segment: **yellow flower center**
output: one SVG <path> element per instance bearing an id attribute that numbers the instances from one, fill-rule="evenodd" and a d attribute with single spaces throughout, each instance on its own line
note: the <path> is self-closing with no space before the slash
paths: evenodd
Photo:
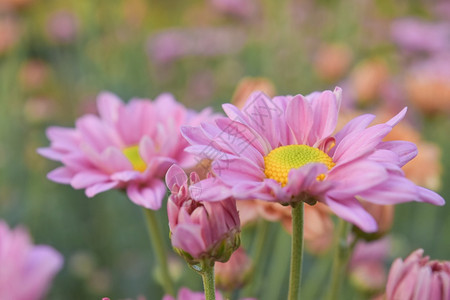
<path id="1" fill-rule="evenodd" d="M 275 180 L 283 186 L 287 185 L 289 171 L 292 169 L 301 167 L 307 164 L 316 162 L 325 164 L 329 170 L 336 165 L 335 164 L 331 157 L 319 149 L 305 145 L 290 145 L 279 147 L 271 151 L 268 155 L 264 157 L 265 167 L 265 174 L 267 177 Z M 317 178 L 317 180 L 321 181 L 325 179 L 325 174 L 320 174 Z"/>
<path id="2" fill-rule="evenodd" d="M 123 153 L 131 163 L 135 171 L 143 172 L 145 171 L 147 166 L 145 162 L 142 158 L 139 153 L 139 146 L 135 145 L 137 146 L 126 147 L 128 148 L 123 149 Z"/>

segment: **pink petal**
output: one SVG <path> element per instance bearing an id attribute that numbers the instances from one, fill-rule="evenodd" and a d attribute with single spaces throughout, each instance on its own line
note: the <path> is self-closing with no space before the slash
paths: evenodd
<path id="1" fill-rule="evenodd" d="M 188 178 L 186 174 L 182 168 L 177 165 L 173 164 L 168 170 L 165 176 L 165 181 L 168 188 L 172 191 L 174 191 L 171 189 L 175 186 L 173 185 L 178 185 L 178 187 L 180 187 L 186 183 L 187 183 Z"/>
<path id="2" fill-rule="evenodd" d="M 404 266 L 404 262 L 399 258 L 397 258 L 392 264 L 390 269 L 386 286 L 386 294 L 387 300 L 393 299 L 396 287 L 397 287 L 399 282 L 402 278 L 404 274 L 407 270 Z"/>
<path id="3" fill-rule="evenodd" d="M 97 100 L 97 107 L 100 117 L 105 121 L 111 124 L 115 123 L 118 119 L 118 112 L 120 107 L 123 107 L 123 103 L 119 97 L 112 93 L 108 92 L 103 92 L 98 95 Z"/>
<path id="4" fill-rule="evenodd" d="M 110 176 L 111 180 L 123 182 L 127 182 L 140 179 L 141 177 L 142 179 L 142 175 L 140 172 L 136 171 L 132 170 L 134 171 L 126 171 L 116 172 L 114 173 Z"/>
<path id="5" fill-rule="evenodd" d="M 271 99 L 261 92 L 254 92 L 249 98 L 241 112 L 246 115 L 248 119 L 249 124 L 259 133 L 267 139 L 272 148 L 275 148 L 279 146 L 279 137 L 274 125 L 273 121 L 277 119 L 283 112 L 280 107 L 278 107 L 276 103 L 272 102 Z"/>
<path id="6" fill-rule="evenodd" d="M 190 186 L 189 189 L 192 199 L 199 201 L 210 201 L 208 202 L 220 201 L 232 196 L 232 192 L 231 192 L 230 188 L 226 187 L 218 178 L 213 177 L 206 179 L 199 182 Z"/>
<path id="7" fill-rule="evenodd" d="M 417 186 L 419 197 L 418 201 L 429 203 L 435 205 L 441 206 L 445 204 L 445 200 L 438 194 L 433 191 L 430 190 L 419 186 Z"/>
<path id="8" fill-rule="evenodd" d="M 399 166 L 403 166 L 404 165 L 415 157 L 416 157 L 417 153 L 418 153 L 417 146 L 413 143 L 405 141 L 390 141 L 386 142 L 382 142 L 378 147 L 380 149 L 384 149 L 389 150 L 395 153 L 399 156 Z"/>
<path id="9" fill-rule="evenodd" d="M 204 132 L 201 127 L 183 126 L 181 128 L 181 132 L 184 138 L 192 145 L 207 145 L 211 142 L 210 138 L 205 135 Z"/>
<path id="10" fill-rule="evenodd" d="M 337 182 L 339 184 L 330 192 L 333 193 L 333 197 L 339 198 L 343 197 L 344 198 L 355 195 L 379 184 L 388 179 L 388 174 L 384 168 L 378 163 L 365 160 L 361 160 L 339 166 L 334 167 L 328 174 L 328 180 Z"/>
<path id="11" fill-rule="evenodd" d="M 146 164 L 150 163 L 153 158 L 157 155 L 157 151 L 156 151 L 154 142 L 147 136 L 145 136 L 140 140 L 139 145 L 139 154 Z"/>
<path id="12" fill-rule="evenodd" d="M 162 181 L 158 179 L 154 179 L 147 185 L 143 185 L 143 186 L 138 183 L 130 183 L 127 188 L 127 194 L 131 201 L 136 204 L 152 210 L 157 210 L 161 207 L 162 201 L 166 193 L 166 189 L 165 185 Z"/>
<path id="13" fill-rule="evenodd" d="M 395 116 L 387 122 L 385 124 L 389 125 L 389 126 L 393 127 L 399 123 L 404 117 L 405 116 L 407 111 L 407 107 L 405 107 Z"/>
<path id="14" fill-rule="evenodd" d="M 286 110 L 286 121 L 288 125 L 291 129 L 298 144 L 306 144 L 310 132 L 313 124 L 313 112 L 311 107 L 307 100 L 301 95 L 297 95 L 291 99 Z"/>
<path id="15" fill-rule="evenodd" d="M 177 225 L 171 234 L 171 239 L 173 247 L 181 249 L 195 257 L 197 257 L 202 253 L 206 251 L 206 245 L 204 241 L 201 236 L 202 233 L 201 226 L 196 224 L 184 224 L 186 223 Z"/>
<path id="16" fill-rule="evenodd" d="M 338 113 L 338 109 L 339 109 L 335 94 L 330 91 L 323 91 L 319 96 L 315 97 L 311 104 L 314 116 L 314 124 L 308 142 L 310 145 L 314 145 L 318 141 L 329 136 L 334 132 L 337 122 Z"/>
<path id="17" fill-rule="evenodd" d="M 70 184 L 71 181 L 74 175 L 75 175 L 73 171 L 66 167 L 60 167 L 48 173 L 47 176 L 48 179 L 58 183 L 65 184 Z"/>
<path id="18" fill-rule="evenodd" d="M 108 147 L 118 145 L 112 137 L 112 129 L 107 127 L 97 116 L 90 115 L 86 115 L 77 120 L 76 125 L 77 128 L 80 132 L 83 138 L 84 142 L 90 145 L 94 149 L 98 152 L 102 151 Z"/>
<path id="19" fill-rule="evenodd" d="M 78 189 L 86 188 L 95 184 L 99 183 L 103 183 L 109 179 L 109 176 L 103 173 L 93 170 L 85 170 L 87 171 L 80 172 L 75 175 L 71 181 L 71 184 L 73 188 Z"/>
<path id="20" fill-rule="evenodd" d="M 321 174 L 327 173 L 328 169 L 324 164 L 318 163 L 311 163 L 299 168 L 291 170 L 288 175 L 288 182 L 285 187 L 290 194 L 294 196 L 298 195 L 302 192 L 308 192 L 316 196 L 317 190 L 314 188 L 321 184 L 317 181 L 317 177 Z"/>
<path id="21" fill-rule="evenodd" d="M 337 145 L 333 157 L 333 161 L 343 164 L 349 162 L 369 153 L 374 151 L 375 147 L 379 144 L 386 135 L 391 131 L 391 127 L 384 124 L 379 124 L 366 129 L 362 131 L 356 131 L 350 133 L 342 139 L 339 144 L 336 140 Z"/>
<path id="22" fill-rule="evenodd" d="M 77 146 L 77 144 L 79 137 L 79 133 L 73 128 L 68 128 L 56 126 L 51 127 L 47 128 L 46 133 L 47 136 L 52 143 L 52 148 L 64 149 L 69 150 Z"/>
<path id="23" fill-rule="evenodd" d="M 230 158 L 226 160 L 218 160 L 214 161 L 212 165 L 212 169 L 218 177 L 229 185 L 232 185 L 240 183 L 244 181 L 261 181 L 266 177 L 263 171 L 253 163 L 245 159 L 241 158 Z"/>
<path id="24" fill-rule="evenodd" d="M 375 119 L 375 115 L 369 114 L 365 114 L 357 117 L 348 122 L 335 136 L 336 140 L 336 144 L 339 144 L 343 138 L 353 132 L 359 132 L 363 130 Z"/>
<path id="25" fill-rule="evenodd" d="M 245 155 L 245 152 L 251 152 L 247 155 L 252 155 L 259 158 L 266 154 L 267 147 L 263 139 L 253 130 L 249 127 L 238 122 L 229 119 L 223 118 L 218 118 L 216 121 L 217 127 L 223 131 L 219 137 L 222 141 L 231 146 L 232 151 L 241 155 Z"/>
<path id="26" fill-rule="evenodd" d="M 110 182 L 102 183 L 99 183 L 89 187 L 85 190 L 85 194 L 89 197 L 92 197 L 99 193 L 118 187 L 119 183 L 114 181 Z"/>
<path id="27" fill-rule="evenodd" d="M 116 172 L 128 170 L 133 170 L 133 167 L 131 163 L 122 152 L 118 148 L 114 147 L 109 147 L 101 154 L 100 158 L 101 164 L 103 168 L 111 173 Z"/>
<path id="28" fill-rule="evenodd" d="M 349 198 L 342 201 L 337 201 L 330 197 L 326 197 L 326 201 L 325 202 L 336 215 L 341 218 L 357 226 L 362 230 L 369 233 L 377 231 L 377 223 L 369 213 L 363 209 L 361 205 L 357 200 L 353 198 Z"/>
<path id="29" fill-rule="evenodd" d="M 46 158 L 56 161 L 61 161 L 61 160 L 64 156 L 64 154 L 59 151 L 56 151 L 52 148 L 38 148 L 37 151 L 37 153 Z"/>
<path id="30" fill-rule="evenodd" d="M 417 195 L 416 186 L 410 181 L 402 176 L 389 176 L 389 179 L 378 185 L 366 191 L 359 192 L 359 196 L 366 201 L 377 204 L 382 205 L 397 204 L 412 201 L 417 199 Z"/>

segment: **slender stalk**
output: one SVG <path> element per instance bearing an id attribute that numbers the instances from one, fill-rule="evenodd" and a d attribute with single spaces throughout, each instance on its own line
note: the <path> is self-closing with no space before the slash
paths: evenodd
<path id="1" fill-rule="evenodd" d="M 205 296 L 205 300 L 215 300 L 215 280 L 214 269 L 214 265 L 210 266 L 204 263 L 201 273 L 203 281 L 204 290 Z"/>
<path id="2" fill-rule="evenodd" d="M 256 233 L 252 247 L 253 267 L 249 282 L 242 292 L 243 295 L 248 296 L 254 295 L 255 291 L 259 289 L 260 284 L 262 280 L 263 270 L 263 262 L 260 260 L 262 259 L 264 250 L 266 250 L 265 245 L 268 235 L 269 222 L 263 219 L 260 219 L 257 224 Z"/>
<path id="3" fill-rule="evenodd" d="M 173 282 L 171 277 L 169 273 L 167 257 L 166 252 L 166 246 L 159 227 L 155 212 L 152 210 L 146 209 L 144 208 L 147 226 L 152 246 L 155 252 L 161 274 L 162 283 L 165 293 L 172 295 L 175 295 L 175 291 Z"/>
<path id="4" fill-rule="evenodd" d="M 347 263 L 349 256 L 349 246 L 347 240 L 348 233 L 350 228 L 349 223 L 343 220 L 344 219 L 339 219 L 339 222 L 337 230 L 337 236 L 335 248 L 335 252 L 333 262 L 331 280 L 327 298 L 330 300 L 335 300 L 339 298 L 339 294 L 343 279 L 345 276 L 345 271 Z"/>
<path id="5" fill-rule="evenodd" d="M 301 272 L 303 256 L 303 228 L 304 206 L 303 202 L 296 202 L 292 207 L 292 231 L 291 254 L 290 276 L 289 283 L 289 287 L 288 300 L 295 300 L 299 299 L 300 286 L 301 278 Z"/>

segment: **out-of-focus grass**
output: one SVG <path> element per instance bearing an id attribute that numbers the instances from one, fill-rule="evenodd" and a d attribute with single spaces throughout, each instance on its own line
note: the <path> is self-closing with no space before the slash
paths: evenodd
<path id="1" fill-rule="evenodd" d="M 0 217 L 12 225 L 23 224 L 28 227 L 36 243 L 51 245 L 63 253 L 66 265 L 55 280 L 47 299 L 92 299 L 107 295 L 114 299 L 145 295 L 150 299 L 160 299 L 163 292 L 153 279 L 151 271 L 154 261 L 141 210 L 116 191 L 111 191 L 89 199 L 80 191 L 48 181 L 44 175 L 58 165 L 36 155 L 36 148 L 46 146 L 45 128 L 51 125 L 72 126 L 76 118 L 84 113 L 95 111 L 94 97 L 102 90 L 111 90 L 127 100 L 132 97 L 152 97 L 166 91 L 173 93 L 178 100 L 193 108 L 211 105 L 218 109 L 221 102 L 229 101 L 239 80 L 245 76 L 263 76 L 272 80 L 280 94 L 305 94 L 319 89 L 330 88 L 344 80 L 349 71 L 340 78 L 330 81 L 323 80 L 314 71 L 314 57 L 321 44 L 338 42 L 348 45 L 353 53 L 353 65 L 367 58 L 382 57 L 389 62 L 395 62 L 398 54 L 388 39 L 387 29 L 392 19 L 411 14 L 429 16 L 427 7 L 417 1 L 376 1 L 375 5 L 356 1 L 325 1 L 313 2 L 265 1 L 259 2 L 257 17 L 245 19 L 225 15 L 213 9 L 207 1 L 55 1 L 34 1 L 24 8 L 1 13 L 15 18 L 20 33 L 17 42 L 0 55 Z M 450 208 L 411 203 L 397 206 L 393 234 L 395 243 L 391 258 L 405 255 L 422 246 L 428 255 L 442 259 L 450 259 L 450 237 L 446 232 L 450 227 Z M 246 37 L 238 51 L 207 56 L 189 55 L 165 64 L 149 59 L 148 39 L 170 28 L 217 28 L 236 29 Z M 278 225 L 273 225 L 270 246 L 265 262 L 263 280 L 281 280 L 282 290 L 271 289 L 270 283 L 262 285 L 259 296 L 263 299 L 285 295 L 288 270 L 283 271 L 285 253 L 277 258 L 275 249 L 289 250 L 289 239 Z M 442 196 L 450 199 L 450 160 L 449 121 L 444 117 L 423 120 L 423 137 L 441 146 L 443 155 Z M 325 284 L 326 263 L 317 264 L 314 256 L 306 255 L 303 282 L 313 284 L 307 277 L 314 273 Z M 175 257 L 175 266 L 182 265 L 177 284 L 201 290 L 200 280 Z M 31 61 L 39 61 L 45 67 L 34 75 L 26 67 Z M 306 287 L 308 295 L 317 297 L 324 288 Z M 391 64 L 391 73 L 403 74 L 402 64 Z M 63 38 L 51 34 L 52 26 L 61 29 Z M 167 224 L 164 207 L 160 212 L 161 224 Z M 243 236 L 245 245 L 251 244 L 251 233 Z M 61 14 L 65 16 L 60 24 L 54 20 Z M 38 84 L 32 85 L 27 77 L 33 76 Z"/>

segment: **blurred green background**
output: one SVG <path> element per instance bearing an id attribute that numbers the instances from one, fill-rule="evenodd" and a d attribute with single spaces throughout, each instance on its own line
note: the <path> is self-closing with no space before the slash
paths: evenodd
<path id="1" fill-rule="evenodd" d="M 220 104 L 230 101 L 237 86 L 244 77 L 263 77 L 272 83 L 279 95 L 304 94 L 338 85 L 344 87 L 345 107 L 375 112 L 382 108 L 397 109 L 405 105 L 410 107 L 408 121 L 424 141 L 432 142 L 441 149 L 442 157 L 434 156 L 441 169 L 429 170 L 434 176 L 430 188 L 438 188 L 445 199 L 450 199 L 450 145 L 449 96 L 450 78 L 448 74 L 423 79 L 414 77 L 423 64 L 449 52 L 450 35 L 439 50 L 417 49 L 393 38 L 392 27 L 395 21 L 405 17 L 449 27 L 449 16 L 433 2 L 416 0 L 338 1 L 220 1 L 78 0 L 1 0 L 0 6 L 0 217 L 13 226 L 22 224 L 28 228 L 36 244 L 50 244 L 65 256 L 65 265 L 54 281 L 47 299 L 100 299 L 103 295 L 114 299 L 135 298 L 141 294 L 150 299 L 161 299 L 162 291 L 153 278 L 154 256 L 147 235 L 142 211 L 118 191 L 110 191 L 89 199 L 80 191 L 51 182 L 44 176 L 58 165 L 37 155 L 36 148 L 49 145 L 44 132 L 49 125 L 73 126 L 76 118 L 87 112 L 95 112 L 95 97 L 102 90 L 112 91 L 127 101 L 133 97 L 155 98 L 161 92 L 172 92 L 180 102 L 195 110 L 210 105 L 220 112 Z M 434 259 L 450 259 L 450 208 L 416 203 L 398 205 L 392 232 L 392 249 L 387 262 L 421 247 Z M 271 224 L 264 251 L 267 255 L 261 276 L 262 284 L 257 295 L 261 299 L 277 299 L 287 292 L 289 237 L 278 224 Z M 329 260 L 306 254 L 304 272 L 305 294 L 313 298 L 320 297 L 329 267 Z M 177 283 L 201 291 L 200 279 L 174 255 L 172 265 L 179 278 Z M 250 227 L 243 233 L 243 244 L 251 248 L 254 228 Z M 368 295 L 355 292 L 346 285 L 346 296 L 363 300 Z M 164 208 L 159 215 L 162 224 L 167 224 Z M 421 83 L 422 99 L 416 91 L 417 82 Z M 430 166 L 422 163 L 425 174 Z M 425 45 L 433 43 L 423 36 Z M 430 69 L 433 76 L 439 72 Z"/>

